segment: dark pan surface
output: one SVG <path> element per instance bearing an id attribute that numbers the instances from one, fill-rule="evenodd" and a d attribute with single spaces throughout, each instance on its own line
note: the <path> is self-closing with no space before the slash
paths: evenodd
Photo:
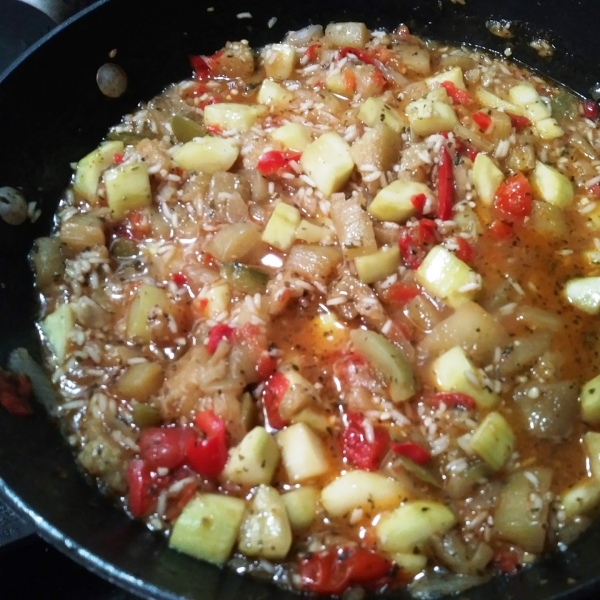
<path id="1" fill-rule="evenodd" d="M 139 0 L 103 0 L 61 28 L 0 78 L 0 184 L 21 187 L 29 201 L 37 201 L 44 210 L 41 220 L 12 229 L 0 221 L 0 363 L 4 363 L 11 349 L 23 345 L 39 356 L 33 325 L 37 309 L 26 257 L 34 238 L 49 231 L 57 199 L 71 176 L 69 165 L 97 145 L 108 127 L 142 100 L 151 98 L 168 83 L 189 76 L 188 53 L 212 53 L 230 39 L 247 38 L 253 46 L 280 39 L 288 30 L 333 20 L 361 20 L 373 27 L 408 23 L 416 33 L 454 42 L 465 41 L 501 52 L 507 43 L 490 35 L 482 24 L 490 17 L 527 21 L 543 32 L 551 31 L 558 50 L 551 61 L 541 61 L 527 44 L 538 31 L 519 26 L 513 56 L 543 71 L 585 96 L 599 78 L 600 50 L 594 26 L 600 6 L 595 0 L 574 2 L 510 0 L 468 0 L 465 7 L 445 1 L 345 0 L 340 8 L 314 0 L 277 5 L 259 0 L 231 0 L 207 13 L 211 1 L 184 0 L 156 3 Z M 18 420 L 0 410 L 0 492 L 17 508 L 29 514 L 38 525 L 41 535 L 95 572 L 144 597 L 245 600 L 298 598 L 294 595 L 165 550 L 166 542 L 119 512 L 82 478 L 62 437 L 38 403 L 33 418 Z M 600 575 L 600 528 L 595 528 L 568 550 L 513 578 L 496 580 L 460 596 L 474 600 L 526 597 L 530 600 L 576 597 L 576 582 L 591 591 Z M 106 100 L 96 89 L 95 74 L 112 49 L 117 49 L 116 60 L 129 74 L 129 91 L 118 100 Z M 236 13 L 251 11 L 253 19 L 236 19 Z M 271 30 L 266 25 L 271 16 L 279 19 Z"/>

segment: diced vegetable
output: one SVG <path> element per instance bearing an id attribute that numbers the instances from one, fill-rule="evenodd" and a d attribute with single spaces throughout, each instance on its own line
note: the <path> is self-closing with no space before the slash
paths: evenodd
<path id="1" fill-rule="evenodd" d="M 220 271 L 221 275 L 234 289 L 247 294 L 264 293 L 269 279 L 268 274 L 258 269 L 236 262 L 222 264 Z"/>
<path id="2" fill-rule="evenodd" d="M 425 80 L 430 87 L 441 84 L 445 82 L 449 82 L 455 85 L 459 89 L 466 90 L 462 69 L 458 66 L 452 68 L 437 75 L 430 77 Z"/>
<path id="3" fill-rule="evenodd" d="M 207 134 L 205 128 L 198 122 L 186 117 L 179 115 L 175 115 L 171 118 L 170 123 L 171 129 L 177 141 L 182 143 L 186 143 L 198 137 L 203 137 Z"/>
<path id="4" fill-rule="evenodd" d="M 456 307 L 468 300 L 473 299 L 479 288 L 477 274 L 454 254 L 442 246 L 438 245 L 431 249 L 420 266 L 415 273 L 417 281 L 431 294 L 440 298 L 450 305 Z"/>
<path id="5" fill-rule="evenodd" d="M 280 250 L 287 251 L 293 245 L 296 229 L 301 221 L 301 216 L 299 210 L 293 206 L 280 201 L 276 206 L 268 222 L 262 235 L 263 241 Z"/>
<path id="6" fill-rule="evenodd" d="M 260 484 L 251 502 L 250 509 L 241 525 L 238 546 L 239 550 L 247 556 L 255 557 L 256 556 L 272 560 L 280 560 L 285 558 L 291 546 L 292 540 L 292 533 L 284 502 L 275 488 Z"/>
<path id="7" fill-rule="evenodd" d="M 600 504 L 600 483 L 595 479 L 586 479 L 581 482 L 576 484 L 564 492 L 561 497 L 561 501 L 563 506 L 566 517 L 573 518 L 588 514 L 594 511 Z"/>
<path id="8" fill-rule="evenodd" d="M 559 125 L 555 118 L 547 118 L 546 119 L 542 119 L 534 123 L 534 128 L 537 132 L 540 138 L 544 140 L 552 140 L 563 136 L 565 132 Z"/>
<path id="9" fill-rule="evenodd" d="M 400 265 L 400 252 L 398 246 L 388 248 L 383 248 L 372 254 L 355 258 L 355 264 L 359 279 L 364 283 L 373 283 L 384 279 L 397 272 Z"/>
<path id="10" fill-rule="evenodd" d="M 364 23 L 354 22 L 342 22 L 340 23 L 331 23 L 326 27 L 325 34 L 326 39 L 339 48 L 347 47 L 360 48 L 364 48 L 370 37 L 370 34 Z"/>
<path id="11" fill-rule="evenodd" d="M 323 475 L 329 471 L 330 467 L 329 459 L 320 438 L 310 427 L 303 423 L 297 423 L 287 427 L 277 434 L 277 442 L 281 450 L 283 462 L 290 480 L 295 483 L 300 482 Z M 302 452 L 298 452 L 298 448 L 302 448 Z"/>
<path id="12" fill-rule="evenodd" d="M 310 526 L 316 517 L 317 505 L 319 498 L 319 490 L 311 486 L 304 486 L 285 493 L 281 497 L 286 509 L 291 527 L 295 530 L 304 529 Z"/>
<path id="13" fill-rule="evenodd" d="M 204 250 L 221 262 L 227 262 L 241 260 L 254 249 L 260 243 L 261 235 L 257 227 L 251 223 L 235 223 L 222 226 L 208 242 L 205 246 Z"/>
<path id="14" fill-rule="evenodd" d="M 96 149 L 79 161 L 77 165 L 73 186 L 75 191 L 91 202 L 96 198 L 98 186 L 102 173 L 114 163 L 114 155 L 124 153 L 124 145 L 122 141 L 110 141 L 102 144 Z"/>
<path id="15" fill-rule="evenodd" d="M 350 332 L 350 338 L 357 351 L 367 359 L 375 369 L 381 372 L 389 383 L 389 392 L 391 400 L 395 402 L 402 402 L 413 396 L 417 390 L 417 383 L 410 363 L 401 349 L 380 334 L 369 330 L 355 329 Z"/>
<path id="16" fill-rule="evenodd" d="M 421 75 L 429 75 L 431 71 L 430 57 L 430 53 L 428 49 L 422 46 L 414 44 L 404 44 L 397 46 L 396 51 L 398 57 L 404 67 L 408 70 Z"/>
<path id="17" fill-rule="evenodd" d="M 179 323 L 180 317 L 179 311 L 177 307 L 169 298 L 165 290 L 149 284 L 142 284 L 138 290 L 128 310 L 126 333 L 129 340 L 144 343 L 149 343 L 153 338 L 152 330 L 153 321 L 158 318 L 173 319 L 176 325 Z"/>
<path id="18" fill-rule="evenodd" d="M 396 180 L 379 191 L 369 206 L 368 211 L 374 218 L 384 221 L 390 221 L 401 222 L 405 221 L 417 212 L 413 200 L 416 196 L 423 195 L 427 198 L 433 197 L 433 193 L 427 185 L 416 182 L 401 180 Z"/>
<path id="19" fill-rule="evenodd" d="M 75 326 L 74 314 L 70 304 L 66 303 L 60 305 L 42 321 L 41 328 L 56 358 L 58 365 L 64 361 L 66 354 L 66 350 L 70 336 Z"/>
<path id="20" fill-rule="evenodd" d="M 287 148 L 293 151 L 303 152 L 310 143 L 311 143 L 312 139 L 309 129 L 305 126 L 299 123 L 288 123 L 274 130 L 271 135 L 273 139 L 280 142 Z"/>
<path id="21" fill-rule="evenodd" d="M 532 176 L 532 183 L 533 191 L 542 199 L 551 204 L 560 208 L 565 208 L 570 205 L 573 199 L 574 195 L 573 185 L 567 177 L 554 168 L 537 161 Z"/>
<path id="22" fill-rule="evenodd" d="M 225 138 L 206 136 L 206 137 L 189 142 L 178 148 L 173 153 L 173 159 L 176 164 L 185 170 L 213 174 L 222 171 L 228 171 L 237 160 L 239 153 L 239 144 L 231 138 Z"/>
<path id="23" fill-rule="evenodd" d="M 470 443 L 472 449 L 477 454 L 494 470 L 498 470 L 502 468 L 510 458 L 515 448 L 515 438 L 512 429 L 504 417 L 499 412 L 491 412 L 485 418 L 473 434 Z"/>
<path id="24" fill-rule="evenodd" d="M 396 481 L 377 473 L 359 470 L 346 472 L 321 490 L 321 503 L 324 509 L 333 517 L 349 516 L 354 509 L 363 509 L 368 515 L 373 516 L 376 512 L 396 507 L 410 496 L 408 492 Z"/>
<path id="25" fill-rule="evenodd" d="M 300 275 L 305 275 L 309 278 L 314 277 L 325 279 L 329 278 L 335 270 L 342 262 L 343 259 L 341 250 L 335 246 L 323 246 L 316 244 L 302 244 L 292 246 L 285 267 L 291 271 Z"/>
<path id="26" fill-rule="evenodd" d="M 325 81 L 325 85 L 326 89 L 337 95 L 348 98 L 352 98 L 355 92 L 356 86 L 356 78 L 353 71 L 347 68 L 343 69 L 345 70 L 329 73 Z"/>
<path id="27" fill-rule="evenodd" d="M 332 237 L 334 234 L 329 228 L 311 223 L 312 222 L 302 219 L 295 231 L 295 238 L 310 243 L 317 243 L 322 242 L 325 238 Z"/>
<path id="28" fill-rule="evenodd" d="M 518 105 L 501 98 L 482 87 L 478 87 L 475 93 L 476 98 L 482 105 L 487 107 L 501 110 L 514 115 L 523 115 L 523 108 Z"/>
<path id="29" fill-rule="evenodd" d="M 585 277 L 569 280 L 564 287 L 564 294 L 569 302 L 579 309 L 589 314 L 594 315 L 600 313 L 600 277 Z"/>
<path id="30" fill-rule="evenodd" d="M 230 450 L 229 458 L 221 475 L 228 481 L 236 484 L 252 486 L 270 483 L 278 463 L 280 455 L 277 444 L 271 435 L 262 427 L 258 426 L 245 435 L 240 444 Z"/>
<path id="31" fill-rule="evenodd" d="M 393 108 L 387 105 L 382 97 L 371 97 L 364 101 L 358 112 L 358 118 L 366 125 L 370 127 L 374 127 L 380 123 L 384 123 L 396 133 L 400 133 L 408 124 L 403 115 Z"/>
<path id="32" fill-rule="evenodd" d="M 596 481 L 600 482 L 600 433 L 591 431 L 589 431 L 584 434 L 583 439 L 591 475 Z"/>
<path id="33" fill-rule="evenodd" d="M 139 402 L 143 402 L 158 392 L 164 380 L 164 373 L 163 369 L 158 363 L 148 362 L 144 362 L 129 366 L 119 378 L 116 384 L 116 389 L 119 394 L 125 398 L 130 399 L 134 399 Z"/>
<path id="34" fill-rule="evenodd" d="M 277 110 L 282 110 L 286 108 L 293 98 L 293 94 L 282 86 L 266 78 L 262 83 L 258 95 L 257 100 L 260 104 L 272 107 Z"/>
<path id="35" fill-rule="evenodd" d="M 497 188 L 504 179 L 504 174 L 496 165 L 492 159 L 487 155 L 479 152 L 473 164 L 473 184 L 482 203 L 487 206 L 492 206 Z"/>
<path id="36" fill-rule="evenodd" d="M 413 577 L 425 569 L 429 558 L 425 554 L 409 553 L 394 553 L 393 558 L 393 562 L 399 566 L 404 573 L 411 577 Z"/>
<path id="37" fill-rule="evenodd" d="M 582 418 L 585 422 L 595 425 L 600 424 L 600 374 L 587 382 L 583 386 L 580 393 L 580 399 Z"/>
<path id="38" fill-rule="evenodd" d="M 331 216 L 337 236 L 345 258 L 350 260 L 360 256 L 368 255 L 377 251 L 377 245 L 372 221 L 362 205 L 358 196 L 354 195 L 347 197 L 340 194 L 334 196 L 331 201 Z"/>
<path id="39" fill-rule="evenodd" d="M 137 403 L 132 408 L 133 423 L 139 428 L 158 427 L 162 422 L 162 417 L 159 410 L 154 406 L 147 404 Z"/>
<path id="40" fill-rule="evenodd" d="M 205 310 L 206 314 L 209 318 L 214 318 L 229 310 L 231 299 L 231 287 L 227 282 L 219 285 L 212 286 L 206 293 L 204 297 L 206 304 Z"/>
<path id="41" fill-rule="evenodd" d="M 264 59 L 264 66 L 267 77 L 277 80 L 285 80 L 290 78 L 295 67 L 297 55 L 295 47 L 289 44 L 273 44 L 267 47 Z"/>
<path id="42" fill-rule="evenodd" d="M 65 264 L 60 239 L 56 237 L 42 237 L 35 240 L 31 255 L 34 267 L 36 278 L 36 285 L 41 289 L 45 288 L 49 286 L 60 278 L 64 272 Z"/>
<path id="43" fill-rule="evenodd" d="M 216 128 L 225 131 L 234 131 L 241 133 L 249 130 L 254 124 L 259 116 L 263 116 L 268 110 L 265 106 L 257 105 L 250 105 L 224 102 L 220 103 L 207 105 L 204 109 L 204 123 L 207 128 Z"/>
<path id="44" fill-rule="evenodd" d="M 437 387 L 441 390 L 447 392 L 460 392 L 472 397 L 480 408 L 493 408 L 499 401 L 499 396 L 489 389 L 485 385 L 477 375 L 476 369 L 472 362 L 468 359 L 464 351 L 460 346 L 456 346 L 443 354 L 433 362 L 432 369 L 436 379 Z"/>
<path id="45" fill-rule="evenodd" d="M 563 210 L 557 206 L 546 202 L 533 200 L 532 208 L 527 225 L 542 235 L 550 237 L 556 237 L 567 236 L 569 231 Z"/>
<path id="46" fill-rule="evenodd" d="M 524 82 L 513 87 L 509 91 L 509 97 L 512 102 L 518 106 L 522 107 L 524 115 L 530 119 L 534 123 L 551 117 L 551 109 L 544 103 L 536 89 L 531 85 Z"/>
<path id="47" fill-rule="evenodd" d="M 169 541 L 170 547 L 200 559 L 217 564 L 222 564 L 227 561 L 235 544 L 246 507 L 245 502 L 241 499 L 220 494 L 207 494 L 199 493 L 194 496 L 185 507 L 175 523 Z"/>
<path id="48" fill-rule="evenodd" d="M 420 500 L 409 500 L 391 512 L 383 514 L 376 526 L 376 533 L 379 546 L 384 551 L 404 553 L 412 553 L 417 546 L 435 534 L 441 534 L 453 527 L 457 520 L 451 510 L 439 502 Z"/>
<path id="49" fill-rule="evenodd" d="M 389 126 L 385 122 L 381 123 L 376 123 L 372 128 L 367 130 L 362 137 L 353 143 L 350 149 L 351 156 L 359 170 L 364 166 L 368 165 L 374 167 L 380 171 L 385 172 L 392 168 L 397 161 L 399 156 L 401 144 L 401 137 Z"/>
<path id="50" fill-rule="evenodd" d="M 427 137 L 435 133 L 450 131 L 458 124 L 458 119 L 452 107 L 442 102 L 435 101 L 428 99 L 422 99 L 410 103 L 406 108 L 406 113 L 412 129 L 415 134 L 423 137 Z"/>
<path id="51" fill-rule="evenodd" d="M 61 223 L 59 234 L 60 241 L 65 247 L 74 252 L 80 252 L 95 246 L 104 246 L 106 243 L 106 238 L 104 230 L 104 222 L 98 217 L 91 214 L 76 214 Z"/>
<path id="52" fill-rule="evenodd" d="M 346 184 L 354 168 L 354 163 L 350 154 L 350 148 L 347 142 L 335 132 L 326 132 L 316 140 L 310 143 L 305 149 L 300 160 L 300 164 L 309 177 L 314 181 L 318 189 L 326 196 L 338 191 Z"/>
<path id="53" fill-rule="evenodd" d="M 108 205 L 111 210 L 111 215 L 116 219 L 120 219 L 133 210 L 143 208 L 152 205 L 152 195 L 148 171 L 148 165 L 144 163 L 130 163 L 105 171 L 104 180 Z"/>
<path id="54" fill-rule="evenodd" d="M 545 544 L 549 504 L 546 494 L 549 490 L 552 476 L 551 470 L 543 468 L 524 469 L 511 474 L 500 495 L 498 507 L 494 516 L 495 529 L 501 537 L 516 544 L 527 552 L 540 553 L 543 549 Z"/>
<path id="55" fill-rule="evenodd" d="M 342 444 L 342 453 L 345 459 L 350 463 L 361 469 L 368 471 L 375 471 L 380 467 L 382 459 L 390 443 L 390 438 L 387 430 L 381 427 L 373 427 L 373 435 L 368 439 L 366 433 L 366 421 L 359 413 L 347 412 L 346 417 L 348 422 L 343 432 L 341 440 Z"/>

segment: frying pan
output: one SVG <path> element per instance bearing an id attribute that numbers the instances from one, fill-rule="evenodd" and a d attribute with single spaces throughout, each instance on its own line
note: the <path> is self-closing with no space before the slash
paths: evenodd
<path id="1" fill-rule="evenodd" d="M 69 165 L 96 146 L 109 126 L 144 99 L 150 99 L 168 83 L 189 76 L 188 53 L 212 53 L 228 40 L 247 38 L 253 46 L 279 40 L 288 30 L 335 20 L 363 20 L 370 28 L 407 23 L 415 33 L 456 43 L 468 42 L 501 53 L 509 45 L 515 58 L 564 83 L 580 95 L 597 97 L 600 50 L 595 27 L 600 6 L 595 0 L 580 1 L 468 0 L 466 6 L 443 0 L 349 0 L 327 3 L 317 0 L 279 4 L 262 0 L 228 0 L 207 11 L 213 0 L 172 0 L 163 3 L 144 0 L 101 0 L 64 23 L 0 76 L 0 184 L 21 188 L 26 198 L 43 208 L 40 220 L 13 228 L 0 221 L 0 364 L 5 362 L 11 349 L 25 346 L 36 359 L 40 355 L 34 328 L 37 306 L 26 256 L 34 239 L 49 232 L 58 197 L 72 175 Z M 92 571 L 141 596 L 164 599 L 243 600 L 291 600 L 299 596 L 167 550 L 165 540 L 128 518 L 85 481 L 57 427 L 41 406 L 50 396 L 42 391 L 31 418 L 16 419 L 0 409 L 0 492 L 8 502 L 34 520 L 40 535 Z M 498 578 L 461 596 L 473 600 L 527 597 L 531 600 L 576 599 L 600 589 L 600 527 L 595 527 L 566 551 L 555 554 L 512 578 Z M 116 49 L 115 61 L 129 74 L 129 91 L 117 100 L 103 97 L 96 88 L 95 73 Z M 518 20 L 515 39 L 496 39 L 485 27 L 486 18 Z M 552 42 L 557 50 L 551 59 L 540 59 L 527 44 L 540 34 Z M 237 13 L 251 12 L 252 19 L 236 18 Z M 272 17 L 278 18 L 274 28 L 266 25 Z"/>

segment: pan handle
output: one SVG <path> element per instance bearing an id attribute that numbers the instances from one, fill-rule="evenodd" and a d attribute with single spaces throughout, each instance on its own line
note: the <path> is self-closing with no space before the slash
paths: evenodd
<path id="1" fill-rule="evenodd" d="M 92 4 L 93 0 L 19 0 L 39 10 L 46 15 L 58 25 L 84 8 Z"/>

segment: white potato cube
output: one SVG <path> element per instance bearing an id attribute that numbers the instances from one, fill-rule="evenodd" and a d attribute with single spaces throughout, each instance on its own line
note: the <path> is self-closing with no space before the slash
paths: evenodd
<path id="1" fill-rule="evenodd" d="M 457 66 L 434 76 L 427 78 L 426 82 L 430 87 L 445 82 L 452 82 L 458 89 L 467 90 L 464 81 L 462 69 Z"/>
<path id="2" fill-rule="evenodd" d="M 294 70 L 296 63 L 297 55 L 295 47 L 289 44 L 272 44 L 266 48 L 264 59 L 264 66 L 267 77 L 277 80 L 282 81 L 290 78 Z"/>
<path id="3" fill-rule="evenodd" d="M 537 161 L 532 176 L 532 183 L 534 191 L 540 198 L 551 204 L 560 208 L 565 208 L 570 205 L 574 197 L 574 191 L 572 182 L 564 175 L 554 168 Z"/>
<path id="4" fill-rule="evenodd" d="M 206 127 L 215 127 L 225 131 L 245 132 L 251 128 L 259 117 L 265 115 L 268 111 L 267 107 L 260 105 L 248 105 L 236 103 L 218 103 L 207 105 L 204 109 L 204 123 Z"/>
<path id="5" fill-rule="evenodd" d="M 312 137 L 309 129 L 305 126 L 299 123 L 288 123 L 274 130 L 271 135 L 274 140 L 278 141 L 290 150 L 298 152 L 303 152 L 312 141 Z"/>
<path id="6" fill-rule="evenodd" d="M 297 483 L 316 477 L 322 476 L 330 470 L 329 458 L 320 438 L 309 426 L 303 423 L 296 423 L 285 428 L 277 434 L 277 442 L 281 450 L 283 463 L 286 469 L 288 476 L 292 482 Z"/>
<path id="7" fill-rule="evenodd" d="M 476 155 L 473 167 L 473 184 L 480 199 L 485 206 L 491 206 L 494 200 L 495 194 L 498 187 L 504 179 L 504 174 L 496 165 L 492 159 L 487 155 L 481 152 Z"/>
<path id="8" fill-rule="evenodd" d="M 384 221 L 404 222 L 416 213 L 415 207 L 412 203 L 412 199 L 416 196 L 423 194 L 429 199 L 433 197 L 433 193 L 427 185 L 417 182 L 401 180 L 396 180 L 379 191 L 369 206 L 368 211 L 374 218 Z"/>
<path id="9" fill-rule="evenodd" d="M 184 144 L 173 152 L 173 161 L 179 166 L 185 170 L 213 174 L 219 171 L 226 171 L 230 169 L 236 161 L 238 157 L 240 149 L 238 143 L 228 137 L 228 139 L 217 137 L 206 136 Z"/>
<path id="10" fill-rule="evenodd" d="M 459 122 L 455 112 L 451 106 L 445 103 L 425 98 L 425 99 L 415 101 L 406 106 L 406 112 L 413 132 L 419 136 L 426 137 L 433 134 L 452 130 Z"/>
<path id="11" fill-rule="evenodd" d="M 258 95 L 258 102 L 263 105 L 279 110 L 286 108 L 293 98 L 293 94 L 282 86 L 266 78 L 262 83 Z"/>
<path id="12" fill-rule="evenodd" d="M 380 123 L 384 123 L 397 133 L 400 133 L 408 124 L 403 116 L 395 109 L 386 104 L 382 97 L 372 97 L 365 100 L 361 106 L 358 113 L 358 117 L 362 122 L 370 127 L 374 127 Z"/>

